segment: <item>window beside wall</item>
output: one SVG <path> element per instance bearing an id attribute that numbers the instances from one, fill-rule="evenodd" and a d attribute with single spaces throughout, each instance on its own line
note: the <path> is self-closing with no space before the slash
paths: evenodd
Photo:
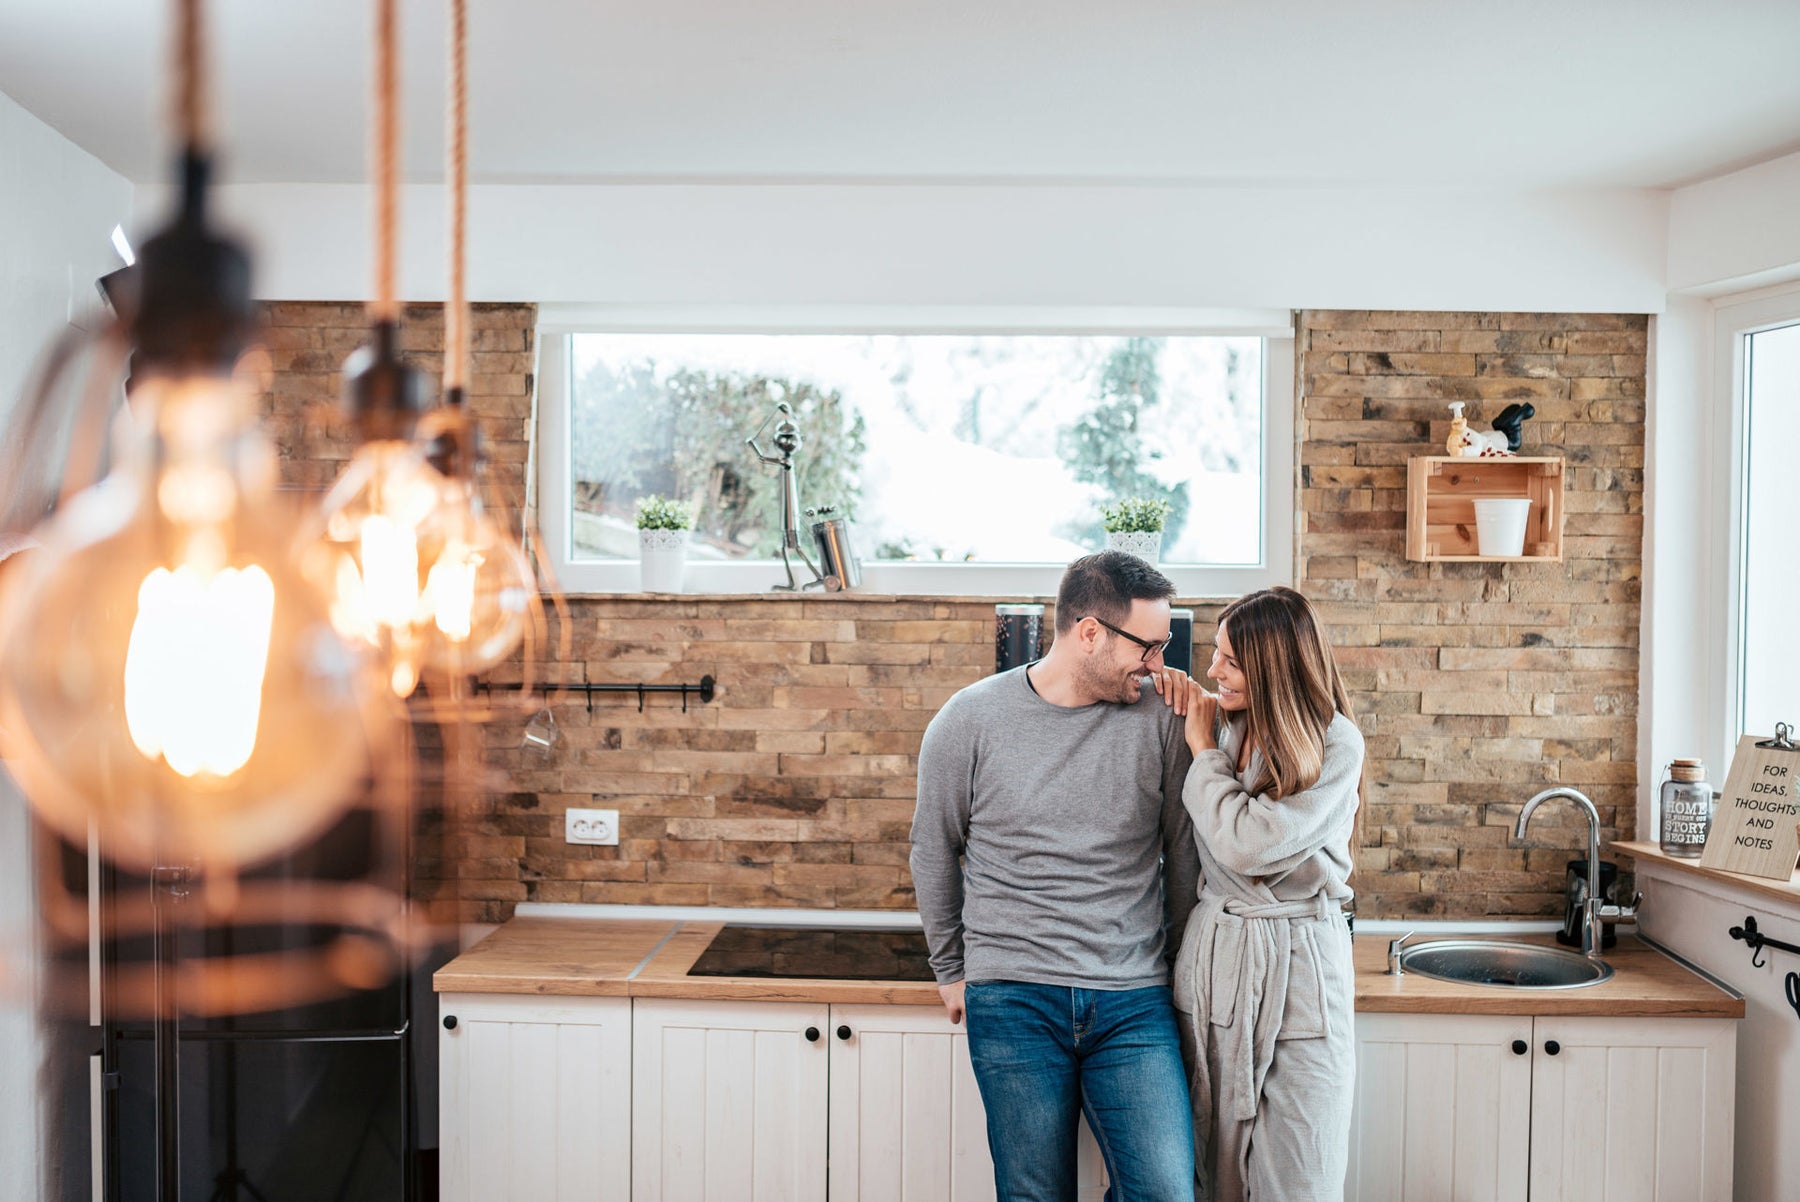
<path id="1" fill-rule="evenodd" d="M 541 337 L 541 523 L 571 591 L 633 591 L 637 586 L 635 506 L 646 495 L 692 502 L 698 515 L 689 557 L 688 591 L 760 593 L 781 578 L 780 467 L 760 460 L 747 439 L 771 456 L 778 404 L 789 406 L 802 443 L 794 458 L 802 508 L 830 506 L 850 517 L 868 591 L 1005 595 L 1052 592 L 1065 562 L 1104 545 L 1099 507 L 1124 497 L 1158 498 L 1171 506 L 1161 563 L 1186 595 L 1235 593 L 1288 577 L 1291 570 L 1293 349 L 1286 328 L 1174 333 L 1134 330 L 1083 332 L 790 332 L 630 331 L 577 322 L 559 326 L 549 313 Z"/>
<path id="2" fill-rule="evenodd" d="M 1788 298 L 1790 312 L 1736 333 L 1737 376 L 1742 417 L 1737 665 L 1737 734 L 1769 734 L 1780 721 L 1800 728 L 1800 632 L 1794 619 L 1800 604 L 1800 527 L 1800 475 L 1793 466 L 1800 447 L 1800 296 Z"/>

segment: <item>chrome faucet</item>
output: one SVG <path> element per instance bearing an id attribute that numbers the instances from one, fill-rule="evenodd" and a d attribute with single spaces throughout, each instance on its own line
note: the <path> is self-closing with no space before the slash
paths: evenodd
<path id="1" fill-rule="evenodd" d="M 1625 906 L 1608 904 L 1600 894 L 1599 834 L 1600 820 L 1596 807 L 1588 797 L 1573 788 L 1561 786 L 1539 792 L 1524 805 L 1516 824 L 1513 839 L 1523 841 L 1529 820 L 1539 805 L 1546 801 L 1559 798 L 1574 802 L 1582 809 L 1588 819 L 1587 888 L 1582 927 L 1582 951 L 1587 957 L 1600 959 L 1605 924 L 1635 918 L 1641 893 Z"/>

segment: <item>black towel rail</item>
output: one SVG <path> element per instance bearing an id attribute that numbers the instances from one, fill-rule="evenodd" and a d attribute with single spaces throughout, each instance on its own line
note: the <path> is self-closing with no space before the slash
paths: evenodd
<path id="1" fill-rule="evenodd" d="M 1764 948 L 1772 948 L 1800 956 L 1800 946 L 1775 939 L 1760 933 L 1754 916 L 1747 916 L 1742 925 L 1731 927 L 1728 933 L 1733 940 L 1742 940 L 1752 949 L 1752 966 L 1759 968 L 1764 966 L 1763 952 Z"/>
<path id="2" fill-rule="evenodd" d="M 615 693 L 636 694 L 639 712 L 643 711 L 645 694 L 664 693 L 680 693 L 682 700 L 682 712 L 688 711 L 688 696 L 693 693 L 703 704 L 714 700 L 716 683 L 713 675 L 703 675 L 698 684 L 588 683 L 547 684 L 543 687 L 546 694 L 567 693 L 585 693 L 588 714 L 593 712 L 593 696 L 597 693 Z M 476 681 L 478 691 L 517 691 L 525 687 L 517 682 L 498 682 Z"/>

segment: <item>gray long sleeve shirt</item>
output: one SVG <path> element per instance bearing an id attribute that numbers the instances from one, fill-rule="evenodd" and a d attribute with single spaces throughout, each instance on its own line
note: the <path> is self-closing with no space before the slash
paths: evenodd
<path id="1" fill-rule="evenodd" d="M 1198 858 L 1180 790 L 1190 762 L 1180 720 L 1148 686 L 1134 706 L 1103 702 L 1081 707 L 1056 706 L 1037 696 L 1022 667 L 990 677 L 957 692 L 929 724 L 921 748 L 910 867 L 937 982 L 1002 980 L 1113 990 L 1163 984 L 1199 885 Z"/>

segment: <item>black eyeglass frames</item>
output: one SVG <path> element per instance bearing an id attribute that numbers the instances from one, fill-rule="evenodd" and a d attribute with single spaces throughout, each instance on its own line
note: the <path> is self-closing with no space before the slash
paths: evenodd
<path id="1" fill-rule="evenodd" d="M 1165 651 L 1173 639 L 1173 633 L 1159 642 L 1142 639 L 1093 615 L 1089 615 L 1101 626 L 1114 633 L 1143 648 L 1141 662 L 1147 664 L 1149 659 Z"/>

